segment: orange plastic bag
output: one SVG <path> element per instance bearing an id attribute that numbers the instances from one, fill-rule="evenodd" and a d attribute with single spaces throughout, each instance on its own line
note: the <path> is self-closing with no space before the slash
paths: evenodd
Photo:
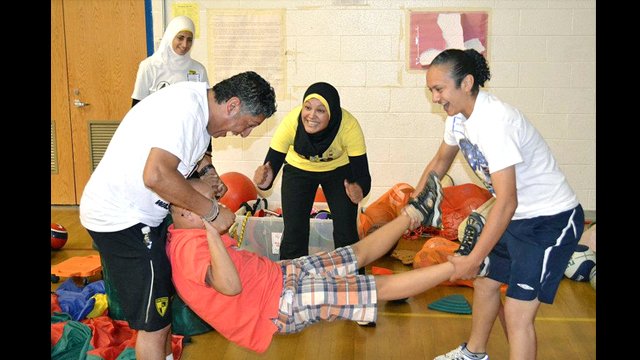
<path id="1" fill-rule="evenodd" d="M 413 264 L 414 269 L 425 267 L 432 265 L 443 263 L 448 261 L 447 256 L 454 256 L 454 251 L 458 249 L 459 245 L 458 241 L 452 241 L 442 237 L 433 237 L 425 242 L 421 250 L 416 253 Z M 450 286 L 462 286 L 473 287 L 473 280 L 463 280 L 461 279 L 454 282 L 448 281 L 444 281 L 439 285 Z M 502 284 L 500 289 L 502 293 L 506 293 L 507 286 L 506 284 Z"/>
<path id="2" fill-rule="evenodd" d="M 458 240 L 458 228 L 461 222 L 470 214 L 472 210 L 479 208 L 483 204 L 492 197 L 491 192 L 472 183 L 451 186 L 443 188 L 442 215 L 443 229 L 434 234 L 449 240 Z"/>
<path id="3" fill-rule="evenodd" d="M 403 207 L 407 204 L 414 189 L 411 185 L 404 183 L 398 183 L 370 205 L 365 208 L 364 212 L 359 214 L 358 231 L 360 239 L 397 217 L 400 213 Z"/>
<path id="4" fill-rule="evenodd" d="M 454 254 L 454 251 L 458 249 L 459 243 L 447 239 L 443 237 L 436 236 L 426 241 L 421 250 L 416 253 L 413 264 L 414 269 L 420 268 L 442 263 L 447 262 L 447 256 Z M 439 285 L 451 286 L 455 286 L 459 285 L 473 287 L 473 280 L 459 280 L 455 282 L 445 281 Z"/>

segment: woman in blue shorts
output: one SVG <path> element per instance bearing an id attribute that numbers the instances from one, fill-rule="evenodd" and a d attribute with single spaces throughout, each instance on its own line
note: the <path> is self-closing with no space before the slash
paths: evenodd
<path id="1" fill-rule="evenodd" d="M 434 102 L 442 106 L 447 115 L 443 140 L 436 154 L 426 167 L 416 188 L 421 189 L 433 170 L 441 177 L 446 173 L 460 149 L 471 168 L 497 200 L 486 219 L 476 213 L 474 226 L 479 236 L 464 237 L 461 249 L 467 249 L 451 259 L 456 271 L 450 280 L 475 278 L 480 273 L 474 282 L 474 307 L 471 334 L 467 342 L 437 359 L 488 359 L 486 352 L 487 341 L 501 305 L 500 285 L 508 284 L 504 309 L 511 359 L 535 359 L 537 348 L 534 322 L 540 303 L 552 303 L 567 264 L 583 231 L 584 215 L 582 208 L 542 136 L 518 109 L 479 89 L 490 77 L 489 67 L 483 56 L 474 50 L 448 49 L 439 54 L 432 62 L 428 70 L 426 81 Z"/>

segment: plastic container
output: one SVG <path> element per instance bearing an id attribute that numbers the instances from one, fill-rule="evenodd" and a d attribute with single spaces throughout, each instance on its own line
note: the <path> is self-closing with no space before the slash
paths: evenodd
<path id="1" fill-rule="evenodd" d="M 240 242 L 240 248 L 246 250 L 265 256 L 275 261 L 279 260 L 279 251 L 280 243 L 284 227 L 283 218 L 275 216 L 267 216 L 261 217 L 251 216 L 247 217 L 245 208 L 241 207 L 236 213 L 236 219 L 235 223 L 230 230 L 230 234 Z M 333 223 L 331 219 L 320 219 L 310 218 L 309 250 L 309 254 L 313 254 L 321 251 L 330 251 L 334 249 L 333 234 Z M 268 202 L 268 210 L 274 211 L 280 207 L 280 202 Z M 314 203 L 314 209 L 319 210 L 328 210 L 327 203 Z M 248 205 L 253 206 L 256 201 L 251 201 Z"/>

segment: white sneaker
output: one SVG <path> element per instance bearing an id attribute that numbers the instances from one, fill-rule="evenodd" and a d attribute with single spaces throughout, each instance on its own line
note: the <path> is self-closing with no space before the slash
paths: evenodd
<path id="1" fill-rule="evenodd" d="M 457 348 L 443 355 L 438 356 L 433 360 L 488 360 L 489 358 L 486 353 L 473 353 L 469 351 L 466 347 L 466 343 L 463 343 Z"/>

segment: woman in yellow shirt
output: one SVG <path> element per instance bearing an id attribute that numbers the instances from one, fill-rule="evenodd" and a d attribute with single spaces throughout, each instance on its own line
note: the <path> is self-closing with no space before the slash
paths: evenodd
<path id="1" fill-rule="evenodd" d="M 363 132 L 356 118 L 340 106 L 340 98 L 337 90 L 330 83 L 318 82 L 310 86 L 305 92 L 302 105 L 296 107 L 282 120 L 273 137 L 263 165 L 257 168 L 253 179 L 259 189 L 266 190 L 272 187 L 275 177 L 283 166 L 282 187 L 281 191 L 284 228 L 280 249 L 280 259 L 292 259 L 308 254 L 310 222 L 309 218 L 318 186 L 322 186 L 332 216 L 334 228 L 333 235 L 335 248 L 349 245 L 358 241 L 357 224 L 358 203 L 370 192 L 371 181 Z"/>

